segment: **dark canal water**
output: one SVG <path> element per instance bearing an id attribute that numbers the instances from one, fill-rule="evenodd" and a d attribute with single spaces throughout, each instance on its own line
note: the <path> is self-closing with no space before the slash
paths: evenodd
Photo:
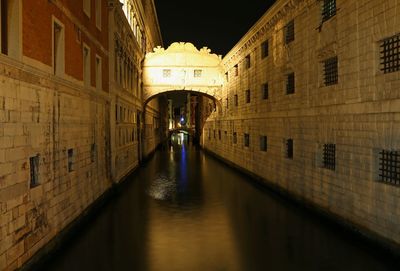
<path id="1" fill-rule="evenodd" d="M 136 172 L 120 194 L 109 202 L 95 218 L 64 248 L 39 270 L 129 270 L 172 271 L 279 270 L 399 270 L 394 263 L 360 242 L 352 239 L 350 235 L 273 194 L 252 184 L 245 176 L 238 173 L 215 159 L 192 147 L 185 145 L 175 145 L 171 150 L 158 152 L 147 165 Z"/>

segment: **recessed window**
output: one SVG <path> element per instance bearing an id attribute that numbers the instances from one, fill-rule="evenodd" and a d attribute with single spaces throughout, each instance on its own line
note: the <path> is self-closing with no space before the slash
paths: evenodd
<path id="1" fill-rule="evenodd" d="M 15 59 L 19 59 L 21 55 L 22 35 L 22 23 L 20 19 L 22 11 L 23 11 L 22 6 L 23 1 L 19 0 L 0 0 L 0 37 L 1 53 L 9 56 Z"/>
<path id="2" fill-rule="evenodd" d="M 331 170 L 335 170 L 336 154 L 336 145 L 334 144 L 324 144 L 323 147 L 323 167 Z"/>
<path id="3" fill-rule="evenodd" d="M 336 56 L 335 56 L 324 61 L 324 81 L 326 86 L 333 85 L 338 83 L 338 60 Z"/>
<path id="4" fill-rule="evenodd" d="M 163 69 L 163 77 L 166 78 L 170 78 L 171 76 L 171 70 L 169 69 Z"/>
<path id="5" fill-rule="evenodd" d="M 260 151 L 262 151 L 266 152 L 267 150 L 267 136 L 260 136 Z"/>
<path id="6" fill-rule="evenodd" d="M 237 144 L 237 134 L 235 131 L 233 134 L 233 144 Z"/>
<path id="7" fill-rule="evenodd" d="M 55 75 L 62 75 L 64 72 L 64 61 L 65 55 L 64 50 L 65 46 L 64 39 L 64 31 L 63 27 L 59 24 L 55 22 L 53 24 L 53 70 Z"/>
<path id="8" fill-rule="evenodd" d="M 325 0 L 323 1 L 322 12 L 322 20 L 323 22 L 336 15 L 336 0 Z"/>
<path id="9" fill-rule="evenodd" d="M 75 160 L 74 153 L 74 149 L 68 149 L 68 172 L 71 172 L 75 170 L 75 166 L 74 164 Z"/>
<path id="10" fill-rule="evenodd" d="M 238 76 L 239 72 L 237 63 L 234 67 L 234 75 L 237 76 Z"/>
<path id="11" fill-rule="evenodd" d="M 268 83 L 264 83 L 262 86 L 261 91 L 262 92 L 261 95 L 262 99 L 264 99 L 265 100 L 269 98 L 269 88 Z"/>
<path id="12" fill-rule="evenodd" d="M 291 73 L 286 76 L 287 77 L 286 80 L 286 94 L 294 94 L 295 92 L 295 74 L 293 73 Z"/>
<path id="13" fill-rule="evenodd" d="M 391 184 L 396 185 L 400 185 L 400 153 L 399 151 L 389 150 L 383 150 L 380 152 L 379 163 L 379 173 L 380 181 Z"/>
<path id="14" fill-rule="evenodd" d="M 269 43 L 267 39 L 266 41 L 264 41 L 261 45 L 261 57 L 262 59 L 266 58 L 269 54 Z"/>
<path id="15" fill-rule="evenodd" d="M 102 11 L 101 6 L 103 1 L 97 1 L 99 0 L 95 1 L 95 7 L 96 15 L 95 13 L 96 19 L 96 26 L 100 31 L 101 29 L 101 23 L 102 25 L 101 15 Z"/>
<path id="16" fill-rule="evenodd" d="M 37 156 L 30 157 L 29 161 L 30 165 L 30 188 L 32 188 L 38 185 L 39 185 L 39 155 L 35 155 Z"/>
<path id="17" fill-rule="evenodd" d="M 295 37 L 294 26 L 294 21 L 292 20 L 286 25 L 284 30 L 285 40 L 285 44 L 289 44 L 290 42 L 294 41 Z"/>
<path id="18" fill-rule="evenodd" d="M 91 84 L 91 77 L 90 58 L 90 51 L 89 47 L 85 46 L 83 48 L 83 72 L 84 86 L 89 87 Z"/>
<path id="19" fill-rule="evenodd" d="M 102 59 L 98 56 L 96 56 L 96 71 L 95 69 L 96 75 L 96 89 L 98 90 L 102 90 Z"/>
<path id="20" fill-rule="evenodd" d="M 400 70 L 400 34 L 396 34 L 398 35 L 393 36 L 382 41 L 381 40 L 380 49 L 380 68 L 384 73 L 388 73 L 395 72 Z"/>
<path id="21" fill-rule="evenodd" d="M 220 141 L 221 139 L 221 130 L 218 131 L 218 137 Z"/>
<path id="22" fill-rule="evenodd" d="M 0 37 L 1 53 L 4 54 L 8 54 L 8 7 L 7 3 L 8 1 L 1 0 L 0 3 Z"/>
<path id="23" fill-rule="evenodd" d="M 194 77 L 197 78 L 201 77 L 202 75 L 202 70 L 198 69 L 194 70 Z"/>
<path id="24" fill-rule="evenodd" d="M 286 158 L 291 159 L 293 159 L 293 139 L 287 139 L 286 142 Z"/>
<path id="25" fill-rule="evenodd" d="M 83 0 L 83 10 L 86 15 L 90 18 L 91 14 L 91 0 Z"/>
<path id="26" fill-rule="evenodd" d="M 250 135 L 246 133 L 244 135 L 244 145 L 245 147 L 249 147 L 250 143 Z"/>
<path id="27" fill-rule="evenodd" d="M 238 96 L 236 93 L 234 96 L 234 105 L 237 106 L 238 106 Z"/>
<path id="28" fill-rule="evenodd" d="M 250 103 L 251 98 L 250 94 L 251 96 L 250 91 L 251 90 L 246 90 L 245 94 L 246 96 L 246 103 Z"/>
<path id="29" fill-rule="evenodd" d="M 250 55 L 247 55 L 245 58 L 245 68 L 248 69 L 251 67 L 251 59 Z"/>

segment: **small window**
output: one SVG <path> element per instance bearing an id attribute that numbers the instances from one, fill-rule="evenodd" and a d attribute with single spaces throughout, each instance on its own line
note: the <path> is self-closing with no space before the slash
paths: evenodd
<path id="1" fill-rule="evenodd" d="M 269 53 L 269 43 L 267 39 L 266 41 L 264 41 L 261 45 L 261 58 L 263 59 L 267 57 L 268 57 Z"/>
<path id="2" fill-rule="evenodd" d="M 171 76 L 171 70 L 169 69 L 163 69 L 163 77 L 166 78 L 170 78 Z"/>
<path id="3" fill-rule="evenodd" d="M 380 69 L 385 73 L 390 73 L 395 72 L 400 70 L 400 34 L 396 34 L 398 35 L 393 36 L 382 41 L 381 40 L 380 49 Z"/>
<path id="4" fill-rule="evenodd" d="M 291 73 L 287 75 L 286 82 L 286 94 L 294 94 L 295 92 L 295 77 L 294 73 Z"/>
<path id="5" fill-rule="evenodd" d="M 234 96 L 234 105 L 237 106 L 238 106 L 238 96 L 236 93 Z"/>
<path id="6" fill-rule="evenodd" d="M 295 37 L 294 26 L 294 21 L 292 20 L 286 25 L 284 30 L 285 40 L 285 44 L 289 44 L 290 42 L 294 41 Z"/>
<path id="7" fill-rule="evenodd" d="M 250 143 L 250 135 L 246 133 L 244 135 L 244 145 L 245 147 L 249 147 Z"/>
<path id="8" fill-rule="evenodd" d="M 267 150 L 267 136 L 260 136 L 260 151 L 262 151 L 266 152 Z"/>
<path id="9" fill-rule="evenodd" d="M 250 55 L 247 55 L 245 58 L 245 68 L 248 69 L 251 67 L 251 59 Z"/>
<path id="10" fill-rule="evenodd" d="M 101 26 L 102 22 L 101 18 L 102 12 L 101 6 L 103 1 L 100 1 L 96 0 L 95 3 L 95 7 L 96 15 L 95 13 L 96 19 L 96 27 L 100 30 L 101 30 Z"/>
<path id="11" fill-rule="evenodd" d="M 197 78 L 201 77 L 202 75 L 202 70 L 198 69 L 194 70 L 194 77 Z"/>
<path id="12" fill-rule="evenodd" d="M 40 156 L 38 155 L 37 155 L 33 157 L 30 157 L 29 161 L 30 163 L 30 189 L 39 185 L 39 160 Z"/>
<path id="13" fill-rule="evenodd" d="M 238 66 L 237 63 L 234 67 L 234 73 L 235 77 L 238 76 L 239 72 Z"/>
<path id="14" fill-rule="evenodd" d="M 286 142 L 286 158 L 291 159 L 293 159 L 293 139 L 287 139 Z"/>
<path id="15" fill-rule="evenodd" d="M 325 0 L 323 1 L 322 12 L 322 20 L 323 22 L 328 20 L 330 18 L 336 15 L 336 0 Z"/>
<path id="16" fill-rule="evenodd" d="M 74 161 L 75 157 L 74 156 L 74 150 L 72 149 L 68 149 L 68 172 L 71 172 L 75 170 Z"/>
<path id="17" fill-rule="evenodd" d="M 90 18 L 91 14 L 91 0 L 83 0 L 83 10 L 86 15 Z"/>
<path id="18" fill-rule="evenodd" d="M 324 144 L 323 149 L 323 167 L 331 170 L 335 170 L 336 154 L 336 145 L 334 144 Z"/>
<path id="19" fill-rule="evenodd" d="M 96 89 L 98 90 L 102 90 L 102 61 L 100 57 L 98 56 L 96 56 L 96 71 L 95 69 L 96 75 Z"/>
<path id="20" fill-rule="evenodd" d="M 380 181 L 391 184 L 396 185 L 400 185 L 400 151 L 388 150 L 383 150 L 380 152 L 379 163 L 379 173 Z"/>
<path id="21" fill-rule="evenodd" d="M 237 134 L 235 131 L 233 134 L 233 144 L 237 144 Z"/>
<path id="22" fill-rule="evenodd" d="M 269 98 L 269 88 L 268 83 L 264 83 L 262 86 L 261 92 L 262 90 L 262 94 L 261 96 L 263 100 L 265 100 Z"/>
<path id="23" fill-rule="evenodd" d="M 91 84 L 91 75 L 90 70 L 91 72 L 90 63 L 90 51 L 89 47 L 85 46 L 83 48 L 83 72 L 84 86 L 89 87 Z"/>
<path id="24" fill-rule="evenodd" d="M 221 139 L 221 130 L 218 131 L 218 137 L 220 141 Z"/>
<path id="25" fill-rule="evenodd" d="M 332 57 L 334 58 L 330 58 L 324 61 L 324 81 L 326 86 L 333 85 L 338 83 L 338 61 L 337 57 Z"/>
<path id="26" fill-rule="evenodd" d="M 95 143 L 94 142 L 91 146 L 91 161 L 92 163 L 96 161 L 97 159 L 96 160 L 97 152 L 97 147 Z"/>
<path id="27" fill-rule="evenodd" d="M 246 103 L 250 103 L 251 93 L 250 95 L 250 90 L 246 90 Z"/>

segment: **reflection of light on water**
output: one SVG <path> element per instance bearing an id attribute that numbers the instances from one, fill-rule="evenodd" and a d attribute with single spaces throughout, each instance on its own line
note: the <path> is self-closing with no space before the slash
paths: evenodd
<path id="1" fill-rule="evenodd" d="M 148 195 L 158 200 L 165 200 L 171 198 L 171 196 L 175 193 L 176 189 L 176 185 L 174 180 L 165 176 L 161 175 L 160 175 L 153 181 L 148 190 Z"/>

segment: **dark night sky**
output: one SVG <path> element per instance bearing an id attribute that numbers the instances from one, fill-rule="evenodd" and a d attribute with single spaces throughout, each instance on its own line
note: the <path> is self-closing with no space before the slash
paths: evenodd
<path id="1" fill-rule="evenodd" d="M 163 36 L 164 47 L 168 47 L 173 42 L 180 41 L 191 42 L 198 48 L 205 46 L 209 47 L 213 53 L 224 55 L 231 49 L 276 0 L 247 0 L 243 1 L 223 0 L 204 0 L 200 1 L 188 0 L 155 0 L 161 32 Z"/>

